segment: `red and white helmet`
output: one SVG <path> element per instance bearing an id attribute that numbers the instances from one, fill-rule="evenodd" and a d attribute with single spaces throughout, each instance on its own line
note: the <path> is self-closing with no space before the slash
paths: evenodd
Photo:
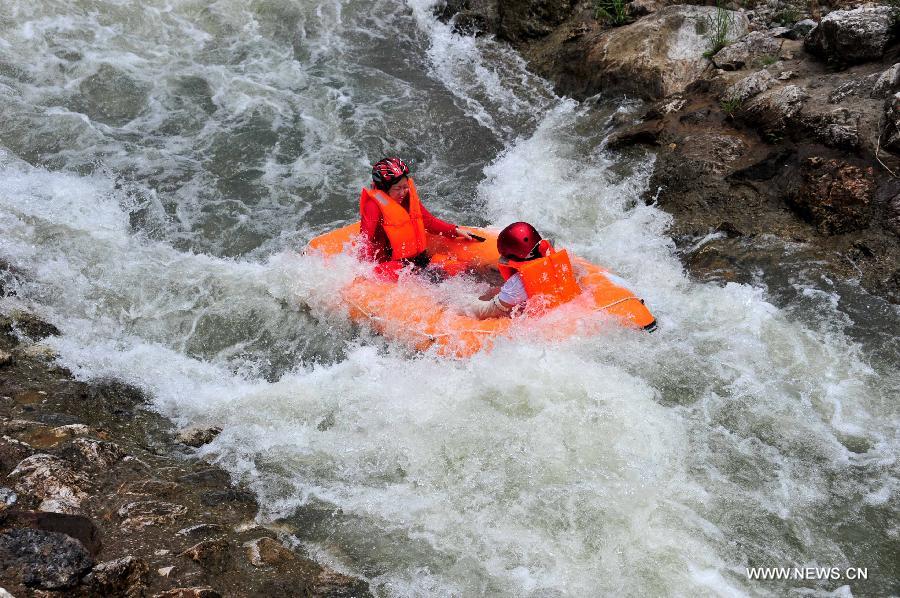
<path id="1" fill-rule="evenodd" d="M 497 246 L 499 254 L 505 258 L 518 261 L 522 261 L 536 258 L 541 256 L 539 246 L 542 239 L 540 234 L 532 225 L 525 222 L 516 222 L 509 225 L 500 232 L 497 238 Z"/>
<path id="2" fill-rule="evenodd" d="M 388 157 L 377 162 L 372 169 L 372 177 L 375 187 L 383 191 L 387 191 L 392 185 L 404 177 L 408 176 L 410 171 L 406 163 L 399 158 L 395 157 Z"/>

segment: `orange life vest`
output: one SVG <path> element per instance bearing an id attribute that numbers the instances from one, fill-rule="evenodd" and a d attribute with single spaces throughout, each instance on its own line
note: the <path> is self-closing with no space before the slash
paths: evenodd
<path id="1" fill-rule="evenodd" d="M 566 250 L 555 251 L 548 245 L 548 253 L 543 257 L 537 259 L 521 262 L 511 261 L 505 264 L 497 265 L 505 281 L 518 271 L 528 297 L 541 296 L 545 307 L 550 308 L 572 300 L 581 293 L 581 289 L 577 282 L 571 262 Z"/>
<path id="2" fill-rule="evenodd" d="M 382 218 L 382 224 L 391 246 L 391 260 L 397 260 L 413 257 L 425 251 L 427 245 L 426 234 L 420 201 L 413 179 L 408 178 L 409 190 L 409 207 L 408 211 L 384 192 L 373 188 L 363 188 L 360 199 L 360 214 L 362 215 L 365 204 L 369 201 L 374 201 L 379 208 Z"/>

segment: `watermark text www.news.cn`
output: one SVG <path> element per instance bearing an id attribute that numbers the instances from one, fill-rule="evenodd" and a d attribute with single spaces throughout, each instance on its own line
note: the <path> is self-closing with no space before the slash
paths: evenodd
<path id="1" fill-rule="evenodd" d="M 747 567 L 746 572 L 748 579 L 752 580 L 819 581 L 827 580 L 836 581 L 868 580 L 868 568 L 850 567 L 846 568 L 832 567 Z"/>

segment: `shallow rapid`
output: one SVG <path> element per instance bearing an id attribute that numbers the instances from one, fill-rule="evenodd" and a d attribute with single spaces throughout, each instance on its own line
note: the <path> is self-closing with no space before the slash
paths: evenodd
<path id="1" fill-rule="evenodd" d="M 654 157 L 617 155 L 603 147 L 614 117 L 638 112 L 640 105 L 620 98 L 595 98 L 582 104 L 560 98 L 510 50 L 490 39 L 458 37 L 432 16 L 432 1 L 150 0 L 141 3 L 107 0 L 9 0 L 0 7 L 0 257 L 23 271 L 0 309 L 28 308 L 57 325 L 63 334 L 48 341 L 79 378 L 116 377 L 150 391 L 157 409 L 180 424 L 218 425 L 224 432 L 203 451 L 257 491 L 266 521 L 283 520 L 320 559 L 368 579 L 379 596 L 775 595 L 801 586 L 823 595 L 838 585 L 828 581 L 760 582 L 747 579 L 747 566 L 868 567 L 870 580 L 853 588 L 860 595 L 888 595 L 900 585 L 900 374 L 900 313 L 850 281 L 831 281 L 796 247 L 755 240 L 742 262 L 755 273 L 753 285 L 702 283 L 688 277 L 666 232 L 670 216 L 643 201 Z M 433 212 L 457 223 L 500 226 L 518 219 L 532 221 L 564 247 L 623 276 L 651 307 L 661 326 L 652 336 L 611 326 L 600 333 L 548 346 L 520 336 L 465 361 L 409 352 L 352 325 L 328 306 L 361 266 L 349 258 L 328 264 L 299 252 L 310 237 L 355 219 L 359 191 L 373 162 L 389 152 L 411 161 L 423 199 Z"/>

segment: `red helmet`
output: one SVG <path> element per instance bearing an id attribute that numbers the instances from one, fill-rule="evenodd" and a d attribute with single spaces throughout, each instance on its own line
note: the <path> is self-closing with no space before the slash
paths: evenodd
<path id="1" fill-rule="evenodd" d="M 373 182 L 376 188 L 383 191 L 387 191 L 392 185 L 404 177 L 408 176 L 410 171 L 407 165 L 400 158 L 394 157 L 389 157 L 379 161 L 373 166 L 372 173 Z"/>
<path id="2" fill-rule="evenodd" d="M 497 248 L 501 256 L 505 258 L 520 261 L 532 259 L 540 256 L 539 245 L 542 239 L 541 235 L 532 225 L 525 222 L 515 222 L 502 230 L 497 238 Z"/>

